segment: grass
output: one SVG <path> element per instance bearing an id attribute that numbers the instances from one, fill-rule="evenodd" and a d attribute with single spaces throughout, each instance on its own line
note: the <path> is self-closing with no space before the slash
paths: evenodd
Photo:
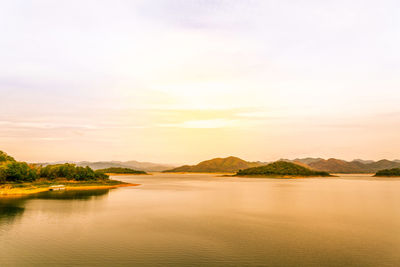
<path id="1" fill-rule="evenodd" d="M 138 184 L 131 184 L 120 181 L 114 180 L 104 180 L 82 181 L 74 181 L 63 179 L 48 180 L 44 179 L 40 179 L 30 183 L 14 183 L 0 184 L 0 196 L 5 195 L 23 195 L 37 193 L 41 192 L 48 191 L 50 186 L 55 185 L 65 185 L 66 190 L 81 190 L 100 189 L 121 187 L 130 186 L 134 186 Z"/>

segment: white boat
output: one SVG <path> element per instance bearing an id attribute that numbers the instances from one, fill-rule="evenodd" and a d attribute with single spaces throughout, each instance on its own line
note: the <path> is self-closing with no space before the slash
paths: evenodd
<path id="1" fill-rule="evenodd" d="M 54 185 L 49 187 L 49 191 L 50 191 L 65 190 L 65 186 L 63 185 Z"/>

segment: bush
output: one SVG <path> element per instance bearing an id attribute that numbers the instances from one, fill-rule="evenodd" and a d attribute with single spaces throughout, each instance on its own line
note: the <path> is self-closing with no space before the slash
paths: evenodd
<path id="1" fill-rule="evenodd" d="M 132 169 L 128 168 L 115 167 L 111 167 L 109 168 L 97 170 L 98 172 L 105 173 L 125 174 L 147 174 L 146 172 Z"/>
<path id="2" fill-rule="evenodd" d="M 400 177 L 400 168 L 395 168 L 391 169 L 387 169 L 378 171 L 375 175 L 375 176 L 380 177 Z"/>
<path id="3" fill-rule="evenodd" d="M 253 175 L 267 176 L 270 175 L 274 176 L 275 175 L 282 176 L 286 175 L 297 176 L 329 176 L 329 173 L 325 172 L 315 171 L 311 169 L 304 167 L 294 163 L 282 161 L 276 161 L 278 162 L 271 163 L 267 165 L 258 167 L 250 168 L 238 171 L 236 175 L 240 176 Z"/>
<path id="4" fill-rule="evenodd" d="M 4 183 L 5 182 L 30 182 L 36 180 L 38 176 L 37 171 L 26 163 L 24 162 L 9 161 L 5 163 L 0 167 L 0 181 Z"/>
<path id="5" fill-rule="evenodd" d="M 39 176 L 45 178 L 50 179 L 61 178 L 65 178 L 71 180 L 83 181 L 88 180 L 104 179 L 108 179 L 109 177 L 103 173 L 94 171 L 89 167 L 77 167 L 73 164 L 65 164 L 49 165 L 41 168 Z"/>
<path id="6" fill-rule="evenodd" d="M 2 151 L 0 151 L 0 162 L 14 161 L 15 163 L 15 159 L 4 152 Z"/>
<path id="7" fill-rule="evenodd" d="M 15 182 L 34 182 L 38 177 L 49 179 L 64 178 L 70 180 L 82 181 L 91 180 L 96 180 L 100 179 L 104 180 L 109 178 L 109 176 L 100 171 L 95 171 L 88 167 L 77 167 L 73 164 L 65 164 L 49 165 L 44 167 L 29 165 L 25 162 L 18 162 L 13 158 L 0 150 L 0 183 Z"/>

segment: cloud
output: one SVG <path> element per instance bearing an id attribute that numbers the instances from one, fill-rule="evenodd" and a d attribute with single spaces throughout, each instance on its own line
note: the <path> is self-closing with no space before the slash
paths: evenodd
<path id="1" fill-rule="evenodd" d="M 181 128 L 204 129 L 225 128 L 237 126 L 237 122 L 236 120 L 232 120 L 224 119 L 218 118 L 220 119 L 202 120 L 197 120 L 185 121 L 181 123 L 161 124 L 159 124 L 159 127 L 166 127 Z"/>
<path id="2" fill-rule="evenodd" d="M 148 18 L 153 21 L 158 21 L 186 29 L 194 30 L 224 28 L 229 28 L 235 25 L 240 27 L 240 22 L 243 23 L 238 17 L 243 18 L 243 14 L 247 15 L 250 10 L 255 10 L 259 4 L 255 1 L 227 0 L 163 0 L 155 2 L 149 1 L 144 1 L 136 7 L 140 10 L 140 14 Z"/>
<path id="3" fill-rule="evenodd" d="M 52 129 L 67 128 L 88 129 L 96 129 L 100 128 L 94 125 L 86 124 L 68 124 L 64 123 L 44 122 L 37 122 L 19 121 L 15 122 L 9 121 L 0 121 L 0 125 L 11 128 L 21 128 L 42 129 Z"/>

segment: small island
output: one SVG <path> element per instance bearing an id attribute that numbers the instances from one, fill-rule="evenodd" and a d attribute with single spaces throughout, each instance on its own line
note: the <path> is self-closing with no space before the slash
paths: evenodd
<path id="1" fill-rule="evenodd" d="M 68 190 L 78 190 L 103 189 L 130 186 L 137 185 L 109 179 L 108 175 L 100 171 L 95 171 L 89 167 L 80 167 L 70 163 L 43 166 L 39 165 L 16 161 L 15 159 L 4 152 L 0 150 L 0 196 L 9 195 L 22 195 L 42 192 L 51 190 L 54 188 L 62 188 Z"/>
<path id="2" fill-rule="evenodd" d="M 375 177 L 400 177 L 400 168 L 393 168 L 391 169 L 386 169 L 378 171 L 374 176 Z"/>
<path id="3" fill-rule="evenodd" d="M 258 177 L 263 178 L 261 177 L 272 178 L 292 178 L 315 177 L 327 177 L 332 175 L 327 172 L 316 171 L 306 167 L 294 163 L 283 161 L 279 161 L 263 166 L 250 168 L 238 171 L 235 176 L 246 177 Z"/>
<path id="4" fill-rule="evenodd" d="M 96 170 L 96 172 L 105 173 L 103 174 L 112 175 L 124 174 L 137 175 L 147 175 L 148 173 L 144 171 L 136 170 L 130 168 L 114 167 L 109 167 L 111 168 L 100 169 Z"/>

